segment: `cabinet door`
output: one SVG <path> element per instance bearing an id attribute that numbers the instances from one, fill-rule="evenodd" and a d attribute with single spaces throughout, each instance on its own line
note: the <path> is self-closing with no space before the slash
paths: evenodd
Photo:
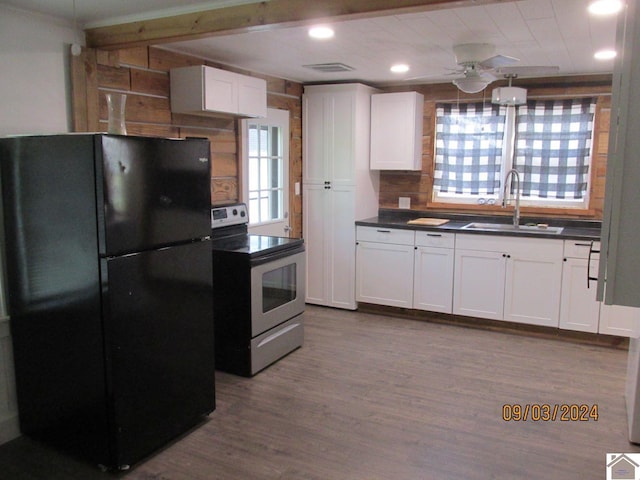
<path id="1" fill-rule="evenodd" d="M 331 143 L 329 136 L 328 126 L 325 120 L 328 115 L 327 111 L 331 109 L 331 103 L 330 98 L 323 94 L 305 94 L 303 98 L 303 155 L 304 159 L 303 166 L 303 182 L 306 184 L 314 184 L 321 185 L 330 180 L 326 165 Z"/>
<path id="2" fill-rule="evenodd" d="M 326 288 L 326 280 L 328 273 L 326 255 L 327 257 L 328 240 L 326 234 L 325 223 L 327 216 L 327 192 L 323 185 L 311 185 L 305 184 L 303 191 L 303 235 L 305 243 L 307 267 L 306 284 L 306 303 L 325 305 L 328 301 L 328 296 Z"/>
<path id="3" fill-rule="evenodd" d="M 204 110 L 218 112 L 237 113 L 238 109 L 238 99 L 237 76 L 235 73 L 212 68 L 203 68 L 204 82 Z"/>
<path id="4" fill-rule="evenodd" d="M 355 197 L 355 187 L 347 187 L 333 186 L 324 192 L 329 199 L 329 209 L 326 213 L 325 233 L 328 237 L 327 246 L 328 252 L 327 279 L 328 285 L 327 289 L 329 296 L 327 305 L 329 306 L 354 310 L 356 306 L 355 293 L 355 222 L 354 215 L 356 198 Z"/>
<path id="5" fill-rule="evenodd" d="M 502 320 L 503 315 L 505 269 L 505 259 L 502 253 L 470 250 L 456 249 L 455 256 L 454 287 L 453 314 L 457 314 L 498 320 Z"/>
<path id="6" fill-rule="evenodd" d="M 331 105 L 330 114 L 327 119 L 328 123 L 327 127 L 331 132 L 332 141 L 329 156 L 329 163 L 330 179 L 333 186 L 340 186 L 355 185 L 355 128 L 370 128 L 369 122 L 357 125 L 356 112 L 356 94 L 351 92 L 341 92 L 330 95 Z"/>
<path id="7" fill-rule="evenodd" d="M 419 247 L 415 253 L 413 308 L 418 309 L 446 313 L 452 313 L 453 289 L 454 250 L 446 248 Z"/>
<path id="8" fill-rule="evenodd" d="M 596 288 L 587 289 L 587 259 L 567 258 L 563 265 L 559 328 L 564 329 L 596 333 L 598 329 L 599 313 L 600 308 L 596 298 Z"/>
<path id="9" fill-rule="evenodd" d="M 410 245 L 398 245 L 385 243 L 359 242 L 357 248 L 356 269 L 357 267 L 356 281 L 357 301 L 361 302 L 408 308 L 412 308 L 413 286 L 414 247 Z"/>
<path id="10" fill-rule="evenodd" d="M 606 305 L 602 304 L 600 308 L 600 316 L 599 333 L 629 337 L 637 337 L 638 334 L 636 325 L 640 319 L 640 309 L 632 307 L 613 305 Z"/>
<path id="11" fill-rule="evenodd" d="M 515 256 L 511 256 L 507 262 L 505 290 L 505 301 L 504 320 L 528 324 L 558 327 L 559 307 L 562 271 L 561 260 L 544 260 Z"/>
<path id="12" fill-rule="evenodd" d="M 252 77 L 244 75 L 237 75 L 238 103 L 238 114 L 242 116 L 246 116 L 254 118 L 265 118 L 267 115 L 267 104 L 266 81 L 260 78 Z"/>
<path id="13" fill-rule="evenodd" d="M 399 92 L 372 95 L 371 102 L 371 146 L 370 169 L 375 170 L 422 170 L 422 145 L 423 105 L 424 97 L 416 92 Z"/>

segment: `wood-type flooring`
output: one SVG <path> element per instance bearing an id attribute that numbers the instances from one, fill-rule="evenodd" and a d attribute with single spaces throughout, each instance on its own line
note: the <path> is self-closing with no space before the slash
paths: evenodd
<path id="1" fill-rule="evenodd" d="M 627 354 L 625 350 L 543 338 L 371 314 L 307 306 L 305 346 L 250 379 L 216 372 L 217 408 L 207 421 L 124 474 L 108 474 L 22 436 L 0 447 L 0 480 L 85 480 L 123 478 L 130 480 L 367 480 L 606 479 L 606 453 L 640 452 L 640 447 L 628 443 L 624 391 Z M 594 418 L 560 420 L 563 405 L 597 405 L 597 422 Z M 527 421 L 504 421 L 504 405 L 531 406 Z M 531 415 L 543 414 L 536 405 L 561 406 L 555 421 L 531 420 Z"/>

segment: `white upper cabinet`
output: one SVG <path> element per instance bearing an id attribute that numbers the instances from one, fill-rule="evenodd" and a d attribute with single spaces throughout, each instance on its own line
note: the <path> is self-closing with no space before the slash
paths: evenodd
<path id="1" fill-rule="evenodd" d="M 171 89 L 171 112 L 199 115 L 229 114 L 238 116 L 259 118 L 266 117 L 267 107 L 266 80 L 239 74 L 202 65 L 172 69 L 170 73 Z"/>
<path id="2" fill-rule="evenodd" d="M 373 94 L 371 101 L 371 146 L 370 169 L 375 170 L 422 170 L 422 141 L 424 96 L 416 92 L 400 92 L 396 93 Z"/>

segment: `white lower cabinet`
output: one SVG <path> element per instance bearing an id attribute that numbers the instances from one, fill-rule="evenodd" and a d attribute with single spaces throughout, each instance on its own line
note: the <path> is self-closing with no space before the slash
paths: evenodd
<path id="1" fill-rule="evenodd" d="M 599 333 L 613 335 L 631 337 L 637 336 L 636 325 L 640 319 L 640 308 L 615 305 L 610 305 L 600 304 L 600 310 Z"/>
<path id="2" fill-rule="evenodd" d="M 414 254 L 414 232 L 410 230 L 391 229 L 368 227 L 357 227 L 356 275 L 356 301 L 361 302 L 408 308 L 412 308 L 413 298 Z"/>
<path id="3" fill-rule="evenodd" d="M 591 244 L 587 241 L 564 240 L 564 255 L 562 285 L 562 296 L 559 327 L 563 329 L 595 333 L 599 331 L 600 306 L 596 299 L 596 287 L 593 281 L 590 289 L 588 285 L 588 256 Z M 596 276 L 597 272 L 598 257 L 593 258 L 591 268 L 591 274 Z M 597 244 L 594 248 L 599 249 Z"/>
<path id="4" fill-rule="evenodd" d="M 504 297 L 505 259 L 502 252 L 475 250 L 456 248 L 455 253 L 455 262 L 453 306 L 453 313 L 455 314 L 499 320 L 503 319 Z"/>
<path id="5" fill-rule="evenodd" d="M 587 260 L 578 258 L 566 258 L 563 265 L 562 286 L 562 298 L 559 325 L 561 329 L 598 333 L 600 311 L 599 304 L 596 300 L 596 288 L 587 288 Z"/>
<path id="6" fill-rule="evenodd" d="M 507 253 L 505 291 L 504 320 L 513 322 L 544 326 L 559 327 L 559 312 L 561 292 L 563 241 L 550 239 L 526 238 L 515 238 Z"/>
<path id="7" fill-rule="evenodd" d="M 482 235 L 457 235 L 456 242 L 453 313 L 491 319 L 546 326 L 558 326 L 563 244 L 561 240 L 530 238 L 520 238 Z"/>
<path id="8" fill-rule="evenodd" d="M 640 309 L 600 304 L 596 299 L 595 282 L 587 287 L 588 252 L 591 246 L 589 241 L 451 233 L 447 232 L 396 229 L 358 226 L 357 231 L 356 300 L 362 302 L 550 327 L 557 327 L 561 329 L 621 336 L 634 336 L 634 326 L 640 319 Z M 592 257 L 590 276 L 595 276 L 599 257 Z M 600 249 L 596 241 L 594 249 Z"/>
<path id="9" fill-rule="evenodd" d="M 424 310 L 445 313 L 452 313 L 454 261 L 454 255 L 455 233 L 444 233 L 417 231 L 415 239 L 414 277 L 413 282 L 413 309 Z"/>
<path id="10" fill-rule="evenodd" d="M 596 286 L 594 280 L 587 286 L 587 275 L 593 277 L 597 276 L 599 256 L 594 254 L 589 265 L 588 257 L 591 246 L 590 242 L 569 240 L 564 241 L 564 257 L 562 287 L 562 298 L 560 314 L 560 328 L 569 330 L 629 337 L 634 335 L 634 323 L 640 320 L 640 310 L 636 308 L 614 305 L 604 305 L 596 300 Z M 600 250 L 600 245 L 598 241 L 593 245 L 594 250 Z"/>

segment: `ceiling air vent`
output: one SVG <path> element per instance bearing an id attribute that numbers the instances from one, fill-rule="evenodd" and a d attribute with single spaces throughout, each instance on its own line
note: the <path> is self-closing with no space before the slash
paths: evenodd
<path id="1" fill-rule="evenodd" d="M 302 65 L 306 68 L 309 68 L 319 72 L 328 73 L 333 73 L 346 72 L 355 70 L 354 68 L 345 64 L 335 62 L 337 63 L 326 63 L 320 64 Z"/>

